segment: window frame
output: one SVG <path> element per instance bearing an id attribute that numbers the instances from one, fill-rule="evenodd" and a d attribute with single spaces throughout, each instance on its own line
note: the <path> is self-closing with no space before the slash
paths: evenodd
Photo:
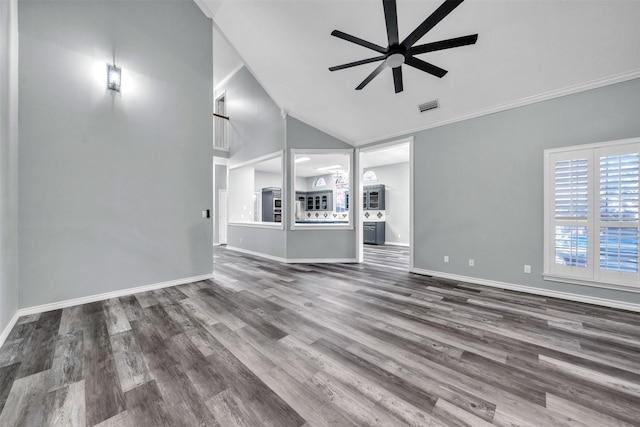
<path id="1" fill-rule="evenodd" d="M 600 157 L 632 153 L 640 153 L 640 137 L 603 142 L 558 148 L 544 150 L 544 227 L 543 280 L 576 284 L 609 289 L 630 291 L 640 293 L 640 264 L 638 273 L 625 273 L 600 269 L 600 227 L 607 223 L 600 219 Z M 580 158 L 587 158 L 587 220 L 582 222 L 587 228 L 587 267 L 575 267 L 555 264 L 555 227 L 559 222 L 568 225 L 572 223 L 577 224 L 580 220 L 558 220 L 555 216 L 555 162 Z M 632 223 L 640 231 L 640 221 Z"/>
<path id="2" fill-rule="evenodd" d="M 344 154 L 349 156 L 349 170 L 347 174 L 349 178 L 349 195 L 353 194 L 355 173 L 354 175 L 354 149 L 297 149 L 289 148 L 290 183 L 289 196 L 290 200 L 296 200 L 295 194 L 296 192 L 296 165 L 295 160 L 297 155 L 330 154 Z M 353 207 L 353 203 L 349 202 L 349 221 L 344 224 L 324 224 L 320 223 L 316 224 L 308 223 L 304 224 L 296 223 L 295 214 L 295 204 L 291 203 L 289 210 L 289 222 L 291 231 L 302 230 L 354 230 L 354 218 L 355 212 Z"/>
<path id="3" fill-rule="evenodd" d="M 255 228 L 262 228 L 284 230 L 285 224 L 285 217 L 284 212 L 287 205 L 286 192 L 284 191 L 285 175 L 284 167 L 285 163 L 285 154 L 284 150 L 278 150 L 278 151 L 236 164 L 228 166 L 229 177 L 232 171 L 241 168 L 254 165 L 258 163 L 280 157 L 281 161 L 281 171 L 282 171 L 280 179 L 281 197 L 283 209 L 282 210 L 283 217 L 281 222 L 244 221 L 233 220 L 227 219 L 227 226 L 235 226 Z M 230 187 L 230 177 L 226 186 Z M 229 211 L 229 202 L 226 207 Z M 253 191 L 255 194 L 255 186 Z"/>

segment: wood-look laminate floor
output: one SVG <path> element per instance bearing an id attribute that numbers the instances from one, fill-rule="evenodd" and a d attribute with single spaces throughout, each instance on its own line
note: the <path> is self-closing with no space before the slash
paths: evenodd
<path id="1" fill-rule="evenodd" d="M 409 248 L 407 247 L 392 245 L 379 245 L 363 244 L 363 252 L 364 256 L 363 262 L 368 265 L 393 269 L 402 270 L 406 272 L 410 270 L 410 258 Z"/>
<path id="2" fill-rule="evenodd" d="M 218 248 L 215 252 L 215 279 L 20 318 L 0 352 L 0 425 L 175 426 L 364 426 L 450 426 L 517 425 L 528 426 L 623 426 L 640 424 L 640 314 L 626 312 L 415 275 L 374 265 L 284 265 Z"/>

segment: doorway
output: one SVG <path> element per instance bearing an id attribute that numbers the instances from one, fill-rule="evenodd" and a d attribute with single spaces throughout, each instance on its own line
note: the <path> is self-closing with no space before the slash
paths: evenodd
<path id="1" fill-rule="evenodd" d="M 213 161 L 213 213 L 213 242 L 214 246 L 219 245 L 227 244 L 227 214 L 228 210 L 227 205 L 228 174 L 227 159 L 213 156 Z"/>
<path id="2" fill-rule="evenodd" d="M 413 253 L 412 248 L 413 232 L 413 138 L 408 138 L 358 150 L 358 180 L 360 212 L 358 224 L 357 242 L 358 258 L 360 262 L 386 266 L 407 271 L 413 268 Z"/>

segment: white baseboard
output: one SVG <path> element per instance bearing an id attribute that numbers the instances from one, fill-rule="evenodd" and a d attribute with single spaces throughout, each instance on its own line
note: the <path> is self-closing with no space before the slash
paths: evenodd
<path id="1" fill-rule="evenodd" d="M 17 312 L 18 317 L 38 313 L 89 303 L 138 293 L 195 282 L 213 278 L 213 273 L 209 274 L 185 278 L 125 289 L 73 299 L 20 309 Z"/>
<path id="2" fill-rule="evenodd" d="M 389 242 L 385 241 L 384 244 L 386 246 L 395 246 L 406 247 L 410 247 L 410 245 L 409 243 L 393 242 Z"/>
<path id="3" fill-rule="evenodd" d="M 286 263 L 287 262 L 285 258 L 275 256 L 267 254 L 249 250 L 232 246 L 227 245 L 226 248 L 233 251 L 242 253 L 263 258 L 282 263 Z"/>
<path id="4" fill-rule="evenodd" d="M 258 252 L 236 247 L 231 246 L 227 245 L 227 249 L 242 253 L 267 259 L 281 263 L 293 264 L 296 263 L 307 263 L 311 264 L 326 263 L 356 263 L 358 259 L 354 258 L 295 258 L 297 259 L 289 258 L 284 258 Z"/>
<path id="5" fill-rule="evenodd" d="M 358 262 L 356 258 L 320 258 L 322 259 L 310 258 L 306 259 L 287 259 L 286 263 L 303 263 L 308 264 L 331 263 L 337 264 L 341 263 L 356 263 Z"/>
<path id="6" fill-rule="evenodd" d="M 2 347 L 5 341 L 13 328 L 17 322 L 17 321 L 20 316 L 18 312 L 19 311 L 16 311 L 5 328 L 0 335 L 0 347 Z"/>
<path id="7" fill-rule="evenodd" d="M 640 312 L 640 304 L 629 303 L 620 301 L 581 295 L 570 293 L 545 289 L 534 287 L 471 277 L 417 268 L 412 268 L 410 272 L 422 275 L 427 275 L 435 277 L 476 284 L 497 288 L 522 292 L 537 295 L 557 298 L 572 301 L 637 312 Z"/>

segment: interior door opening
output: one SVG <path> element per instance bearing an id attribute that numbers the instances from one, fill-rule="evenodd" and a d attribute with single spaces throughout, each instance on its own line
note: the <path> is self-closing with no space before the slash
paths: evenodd
<path id="1" fill-rule="evenodd" d="M 358 171 L 361 208 L 358 225 L 360 231 L 357 245 L 359 261 L 391 268 L 409 271 L 413 267 L 412 262 L 412 182 L 413 170 L 412 165 L 413 139 L 403 140 L 359 150 L 359 166 Z"/>

